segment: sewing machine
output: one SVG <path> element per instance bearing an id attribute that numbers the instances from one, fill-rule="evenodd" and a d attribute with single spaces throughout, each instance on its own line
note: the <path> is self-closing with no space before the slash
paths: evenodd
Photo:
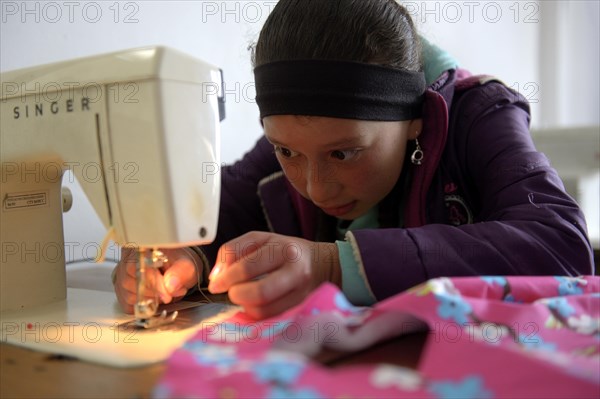
<path id="1" fill-rule="evenodd" d="M 220 191 L 220 160 L 219 123 L 224 117 L 221 70 L 213 66 L 168 48 L 147 47 L 8 72 L 1 74 L 1 219 L 0 314 L 2 318 L 2 340 L 10 340 L 16 328 L 26 330 L 52 307 L 63 315 L 46 322 L 60 324 L 60 317 L 72 321 L 73 309 L 86 301 L 85 293 L 75 292 L 67 297 L 62 212 L 68 210 L 72 197 L 61 188 L 62 173 L 68 169 L 76 176 L 112 240 L 120 245 L 134 247 L 140 252 L 137 264 L 138 302 L 135 307 L 136 322 L 148 328 L 166 321 L 157 319 L 155 301 L 144 299 L 145 268 L 158 266 L 167 261 L 157 249 L 199 245 L 211 242 L 216 233 Z M 112 300 L 108 310 L 100 312 L 103 316 L 115 313 Z M 74 313 L 86 314 L 91 311 L 85 308 Z"/>

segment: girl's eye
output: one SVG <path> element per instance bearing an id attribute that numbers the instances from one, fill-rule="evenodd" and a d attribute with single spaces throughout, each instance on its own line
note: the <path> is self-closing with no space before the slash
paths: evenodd
<path id="1" fill-rule="evenodd" d="M 352 159 L 353 158 L 358 154 L 359 150 L 336 150 L 331 152 L 331 154 L 332 158 L 343 161 Z"/>
<path id="2" fill-rule="evenodd" d="M 275 146 L 275 152 L 277 152 L 283 156 L 285 158 L 291 158 L 297 155 L 298 155 L 298 153 L 287 148 L 279 146 Z"/>

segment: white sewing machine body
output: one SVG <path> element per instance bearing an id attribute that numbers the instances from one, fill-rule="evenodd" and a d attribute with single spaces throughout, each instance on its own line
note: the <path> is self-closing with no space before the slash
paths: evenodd
<path id="1" fill-rule="evenodd" d="M 220 194 L 219 102 L 216 88 L 221 87 L 222 77 L 218 68 L 167 48 L 150 47 L 2 73 L 1 114 L 1 219 L 0 312 L 24 309 L 63 299 L 66 295 L 61 185 L 62 173 L 69 169 L 74 173 L 106 228 L 114 228 L 114 239 L 118 244 L 140 247 L 178 247 L 208 243 L 215 238 Z"/>

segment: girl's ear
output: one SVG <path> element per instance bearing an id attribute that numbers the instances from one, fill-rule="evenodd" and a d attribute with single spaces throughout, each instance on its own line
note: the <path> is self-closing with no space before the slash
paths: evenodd
<path id="1" fill-rule="evenodd" d="M 410 140 L 414 140 L 418 138 L 418 137 L 422 131 L 423 126 L 422 119 L 414 119 L 409 121 L 408 130 L 408 134 L 407 138 Z"/>

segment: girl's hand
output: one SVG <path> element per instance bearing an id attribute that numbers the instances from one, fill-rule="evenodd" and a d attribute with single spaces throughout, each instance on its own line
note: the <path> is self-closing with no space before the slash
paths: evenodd
<path id="1" fill-rule="evenodd" d="M 326 280 L 341 286 L 341 274 L 337 246 L 333 243 L 317 243 L 298 238 L 263 232 L 250 232 L 223 245 L 219 250 L 216 263 L 209 277 L 210 283 L 208 289 L 213 294 L 227 292 L 231 301 L 243 307 L 249 316 L 258 319 L 269 317 L 280 313 L 299 303 L 313 290 Z"/>
<path id="2" fill-rule="evenodd" d="M 146 268 L 147 284 L 145 298 L 158 298 L 163 303 L 169 303 L 174 299 L 178 300 L 186 294 L 188 290 L 198 283 L 197 271 L 191 251 L 185 248 L 173 249 L 160 250 L 169 258 L 167 263 L 162 269 Z M 113 273 L 113 282 L 118 301 L 125 313 L 133 313 L 133 306 L 137 300 L 136 264 L 139 259 L 139 254 L 136 249 L 124 247 L 121 254 L 121 259 Z"/>

